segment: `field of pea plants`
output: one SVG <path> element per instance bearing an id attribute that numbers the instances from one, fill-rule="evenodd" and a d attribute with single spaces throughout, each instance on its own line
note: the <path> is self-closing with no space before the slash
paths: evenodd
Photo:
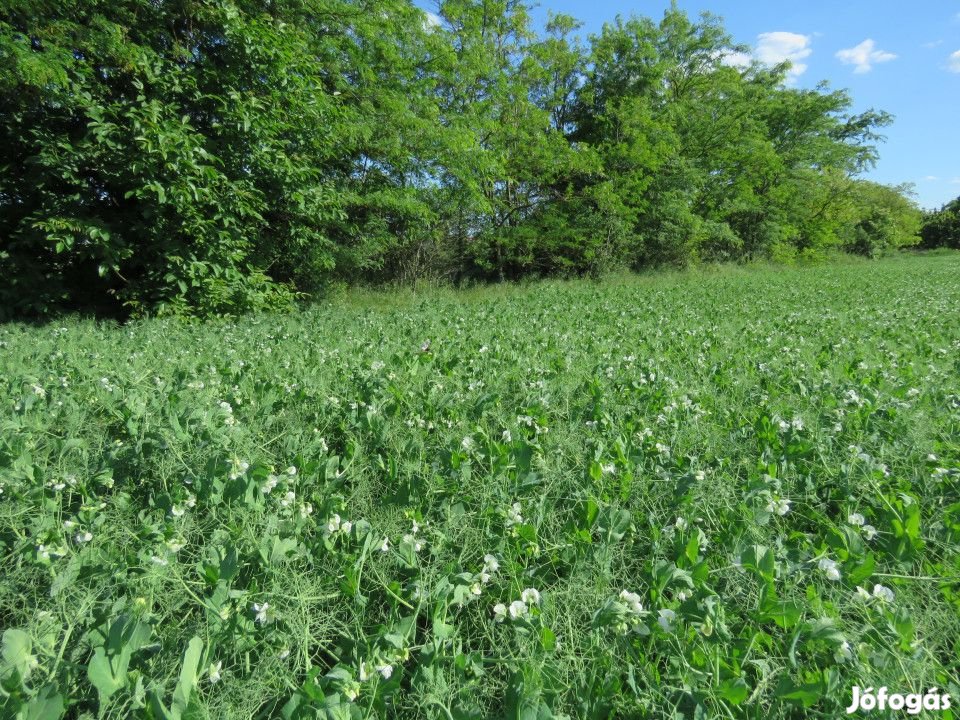
<path id="1" fill-rule="evenodd" d="M 455 291 L 349 292 L 299 313 L 190 324 L 153 320 L 121 325 L 80 320 L 0 327 L 0 630 L 0 716 L 7 718 L 523 718 L 768 718 L 845 716 L 853 687 L 925 696 L 927 717 L 951 718 L 944 695 L 960 699 L 960 254 L 790 269 L 732 269 Z"/>

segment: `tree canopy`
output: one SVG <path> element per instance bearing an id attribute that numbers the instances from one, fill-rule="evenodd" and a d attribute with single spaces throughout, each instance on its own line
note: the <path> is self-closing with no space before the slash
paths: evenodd
<path id="1" fill-rule="evenodd" d="M 133 314 L 216 314 L 282 306 L 316 294 L 332 281 L 405 281 L 422 277 L 496 279 L 599 272 L 608 268 L 788 256 L 837 248 L 870 255 L 915 241 L 920 212 L 902 192 L 859 179 L 877 158 L 875 145 L 891 116 L 874 110 L 855 115 L 847 92 L 789 87 L 786 66 L 734 66 L 729 59 L 743 52 L 716 17 L 706 14 L 695 20 L 674 7 L 659 20 L 620 16 L 584 42 L 576 19 L 556 14 L 538 34 L 523 0 L 442 0 L 434 17 L 402 0 L 0 0 L 0 268 L 7 279 L 0 301 L 9 314 L 34 315 L 81 307 Z"/>
<path id="2" fill-rule="evenodd" d="M 960 249 L 960 196 L 938 210 L 925 214 L 922 222 L 921 235 L 921 246 L 928 249 L 937 248 L 947 248 Z"/>

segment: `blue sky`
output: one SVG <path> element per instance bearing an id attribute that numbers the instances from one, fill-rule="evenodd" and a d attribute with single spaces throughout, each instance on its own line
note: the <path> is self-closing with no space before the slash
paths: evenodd
<path id="1" fill-rule="evenodd" d="M 753 45 L 756 55 L 771 62 L 790 56 L 797 64 L 794 81 L 798 87 L 812 87 L 824 79 L 834 88 L 849 88 L 857 111 L 872 107 L 893 113 L 896 122 L 884 132 L 889 140 L 880 147 L 880 161 L 869 177 L 884 184 L 914 183 L 919 204 L 934 208 L 960 195 L 960 0 L 873 1 L 863 0 L 802 0 L 798 2 L 743 0 L 679 0 L 679 6 L 695 16 L 705 10 L 721 16 L 737 41 Z M 636 0 L 627 3 L 610 0 L 541 0 L 535 16 L 542 21 L 549 11 L 571 14 L 584 22 L 583 35 L 598 31 L 605 21 L 633 13 L 659 19 L 670 4 L 669 0 Z M 424 9 L 435 9 L 432 0 L 417 0 Z"/>

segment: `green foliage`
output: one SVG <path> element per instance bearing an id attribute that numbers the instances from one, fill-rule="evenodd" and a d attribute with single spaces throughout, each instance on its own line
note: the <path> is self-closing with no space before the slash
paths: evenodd
<path id="1" fill-rule="evenodd" d="M 0 0 L 0 268 L 10 280 L 0 294 L 4 314 L 30 316 L 77 308 L 124 315 L 223 315 L 288 308 L 295 298 L 319 296 L 333 283 L 596 274 L 616 267 L 683 266 L 702 260 L 747 260 L 843 248 L 868 256 L 908 244 L 915 232 L 915 208 L 906 200 L 855 178 L 875 162 L 878 130 L 891 121 L 884 112 L 850 113 L 852 99 L 843 91 L 786 87 L 786 67 L 732 67 L 726 59 L 743 52 L 713 15 L 693 20 L 674 6 L 661 19 L 618 18 L 584 43 L 578 21 L 554 15 L 538 35 L 525 0 L 442 0 L 432 21 L 409 0 L 124 0 L 106 5 L 98 0 Z"/>
<path id="2" fill-rule="evenodd" d="M 853 207 L 859 218 L 853 228 L 852 235 L 845 244 L 845 249 L 857 254 L 873 257 L 885 252 L 917 244 L 920 240 L 919 235 L 923 214 L 908 196 L 909 188 L 893 188 L 861 180 L 853 186 L 854 200 Z"/>
<path id="3" fill-rule="evenodd" d="M 929 249 L 936 248 L 949 248 L 960 249 L 960 197 L 945 205 L 938 211 L 926 213 L 922 220 L 922 227 L 920 231 L 922 247 Z"/>
<path id="4" fill-rule="evenodd" d="M 401 71 L 411 68 L 427 39 L 415 30 L 420 13 L 406 2 L 378 3 L 376 22 L 362 3 L 321 0 L 315 2 L 157 3 L 135 0 L 112 4 L 108 12 L 91 0 L 66 3 L 14 3 L 0 8 L 0 60 L 4 67 L 0 98 L 2 234 L 7 240 L 0 262 L 14 280 L 4 290 L 3 305 L 24 313 L 114 303 L 137 313 L 230 313 L 287 305 L 295 290 L 310 292 L 322 286 L 338 263 L 352 268 L 368 261 L 367 237 L 400 232 L 399 224 L 423 219 L 422 201 L 411 204 L 396 173 L 423 173 L 404 144 L 436 121 L 406 93 L 413 83 Z M 335 17 L 336 32 L 324 30 Z"/>
<path id="5" fill-rule="evenodd" d="M 960 257 L 951 255 L 846 262 L 814 268 L 735 269 L 451 292 L 347 294 L 336 302 L 302 312 L 190 323 L 154 318 L 116 325 L 81 321 L 0 328 L 0 552 L 5 559 L 1 584 L 0 715 L 5 718 L 224 718 L 619 717 L 834 718 L 843 716 L 853 685 L 902 691 L 934 688 L 960 698 L 956 659 L 960 622 L 960 386 L 956 350 L 960 341 Z"/>

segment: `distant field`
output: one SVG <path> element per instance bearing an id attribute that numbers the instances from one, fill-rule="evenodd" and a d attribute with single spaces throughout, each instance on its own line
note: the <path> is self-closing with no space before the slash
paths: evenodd
<path id="1" fill-rule="evenodd" d="M 794 269 L 732 270 L 447 292 L 360 294 L 303 313 L 188 325 L 153 320 L 121 327 L 79 322 L 0 327 L 0 598 L 2 717 L 304 718 L 799 717 L 844 717 L 854 685 L 906 694 L 937 689 L 960 705 L 960 254 Z"/>

